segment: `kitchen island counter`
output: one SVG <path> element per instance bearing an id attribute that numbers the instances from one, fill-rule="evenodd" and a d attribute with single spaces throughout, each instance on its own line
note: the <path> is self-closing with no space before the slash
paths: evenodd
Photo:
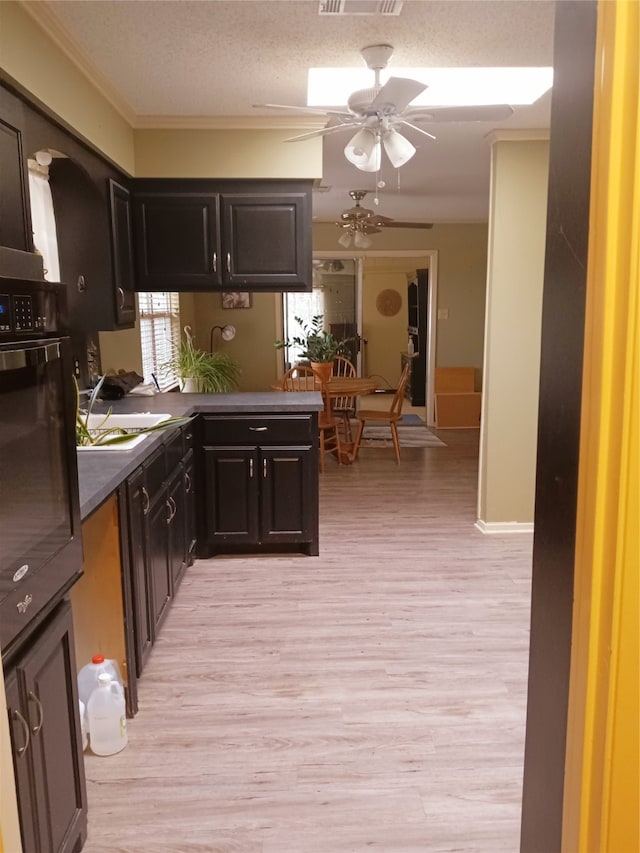
<path id="1" fill-rule="evenodd" d="M 151 396 L 128 396 L 118 401 L 100 402 L 94 406 L 94 413 L 105 413 L 110 406 L 114 413 L 168 413 L 173 417 L 189 417 L 195 414 L 261 414 L 268 413 L 293 415 L 320 411 L 323 407 L 320 392 L 247 392 L 226 394 L 196 394 L 164 393 Z M 151 453 L 165 441 L 172 431 L 168 429 L 149 434 L 138 446 L 126 451 L 107 450 L 95 451 L 77 451 L 81 517 L 83 521 L 91 515 Z"/>

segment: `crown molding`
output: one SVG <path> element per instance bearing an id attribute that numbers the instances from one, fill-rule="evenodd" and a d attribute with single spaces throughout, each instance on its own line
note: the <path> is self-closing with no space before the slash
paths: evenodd
<path id="1" fill-rule="evenodd" d="M 121 116 L 128 123 L 133 127 L 136 116 L 133 110 L 112 85 L 97 69 L 89 57 L 61 24 L 49 7 L 47 0 L 39 0 L 35 2 L 31 0 L 19 0 L 21 7 L 79 70 L 82 74 L 91 84 L 111 105 Z"/>
<path id="2" fill-rule="evenodd" d="M 550 137 L 550 132 L 548 128 L 543 128 L 537 129 L 496 129 L 487 134 L 485 138 L 492 144 L 496 142 L 505 141 L 549 141 Z"/>
<path id="3" fill-rule="evenodd" d="M 78 69 L 88 81 L 111 105 L 133 129 L 190 129 L 249 130 L 253 129 L 268 130 L 291 130 L 301 132 L 323 129 L 329 117 L 307 114 L 280 116 L 206 116 L 172 115 L 138 115 L 104 75 L 100 73 L 88 55 L 60 22 L 48 5 L 48 0 L 19 0 L 20 5 L 51 40 Z"/>

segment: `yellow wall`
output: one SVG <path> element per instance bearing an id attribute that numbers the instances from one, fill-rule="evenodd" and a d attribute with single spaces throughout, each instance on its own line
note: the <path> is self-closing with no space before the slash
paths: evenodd
<path id="1" fill-rule="evenodd" d="M 438 366 L 474 366 L 480 374 L 483 361 L 484 313 L 487 266 L 487 223 L 469 223 L 465 224 L 437 224 L 430 230 L 406 229 L 390 229 L 374 236 L 372 250 L 392 252 L 438 250 L 438 307 L 448 309 L 448 319 L 439 320 L 437 326 L 436 362 Z M 314 223 L 314 251 L 326 253 L 342 248 L 337 244 L 338 231 L 333 223 Z M 391 346 L 395 352 L 406 347 L 406 323 L 400 339 L 398 329 L 394 328 Z M 371 295 L 365 286 L 363 297 L 364 302 L 375 301 L 375 294 Z M 416 269 L 420 264 L 412 257 L 407 264 L 407 269 Z M 405 301 L 401 314 L 406 318 L 406 279 L 402 291 Z M 394 354 L 394 360 L 399 362 L 399 357 Z"/>
<path id="2" fill-rule="evenodd" d="M 486 310 L 483 404 L 481 427 L 480 476 L 478 517 L 482 525 L 533 523 L 534 511 L 542 300 L 545 250 L 548 167 L 548 141 L 495 141 L 492 149 L 491 202 Z"/>
<path id="3" fill-rule="evenodd" d="M 192 130 L 136 130 L 135 135 L 135 175 L 139 177 L 294 178 L 319 178 L 322 174 L 322 142 L 320 138 L 288 145 L 282 141 L 296 133 L 290 130 L 261 130 L 255 129 L 217 130 L 196 129 Z"/>
<path id="4" fill-rule="evenodd" d="M 590 222 L 578 495 L 573 626 L 562 849 L 568 853 L 636 853 L 640 848 L 640 694 L 640 593 L 638 571 L 640 560 L 640 199 L 640 4 L 617 1 L 599 3 L 595 79 Z"/>
<path id="5" fill-rule="evenodd" d="M 406 352 L 408 337 L 407 283 L 418 267 L 423 268 L 428 266 L 428 259 L 375 258 L 365 258 L 363 273 L 362 290 L 362 334 L 367 342 L 364 348 L 366 353 L 365 374 L 382 379 L 382 387 L 396 388 L 401 372 L 401 352 Z M 377 299 L 381 292 L 388 289 L 396 291 L 401 296 L 401 305 L 397 314 L 389 317 L 378 310 Z"/>
<path id="6" fill-rule="evenodd" d="M 134 135 L 131 126 L 54 42 L 25 10 L 22 5 L 12 0 L 3 0 L 0 4 L 0 62 L 3 70 L 37 99 L 44 104 L 127 173 L 134 173 Z M 35 14 L 40 13 L 38 8 L 46 4 L 31 4 Z"/>

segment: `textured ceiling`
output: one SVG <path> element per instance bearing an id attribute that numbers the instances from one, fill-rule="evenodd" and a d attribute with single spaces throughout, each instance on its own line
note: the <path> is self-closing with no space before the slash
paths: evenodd
<path id="1" fill-rule="evenodd" d="M 536 0 L 406 0 L 399 17 L 318 16 L 318 0 L 65 0 L 43 3 L 26 3 L 47 29 L 52 23 L 62 27 L 72 46 L 133 122 L 162 125 L 162 117 L 250 117 L 273 122 L 274 112 L 253 109 L 252 104 L 265 102 L 304 105 L 306 98 L 306 69 L 311 66 L 364 66 L 359 51 L 365 45 L 387 41 L 395 47 L 389 67 L 420 66 L 552 65 L 553 2 Z M 388 184 L 380 197 L 379 212 L 400 219 L 439 221 L 487 219 L 489 179 L 489 143 L 485 137 L 497 126 L 479 123 L 429 125 L 436 137 L 398 171 L 386 165 L 381 176 Z M 345 160 L 342 151 L 350 133 L 329 135 L 324 141 L 324 183 L 332 187 L 332 192 L 314 194 L 315 218 L 333 221 L 343 208 L 351 205 L 347 189 L 374 187 L 375 176 L 357 170 Z M 530 107 L 517 107 L 513 116 L 498 126 L 505 130 L 548 128 L 550 94 Z"/>

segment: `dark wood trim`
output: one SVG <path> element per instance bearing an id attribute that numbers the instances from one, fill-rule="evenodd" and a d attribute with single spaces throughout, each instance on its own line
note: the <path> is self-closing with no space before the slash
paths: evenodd
<path id="1" fill-rule="evenodd" d="M 521 838 L 521 853 L 554 853 L 561 850 L 564 774 L 570 667 L 576 514 L 589 213 L 592 119 L 597 5 L 593 0 L 564 0 L 556 6 L 554 54 L 554 82 L 551 114 L 549 191 L 542 324 L 542 339 L 529 676 Z"/>

